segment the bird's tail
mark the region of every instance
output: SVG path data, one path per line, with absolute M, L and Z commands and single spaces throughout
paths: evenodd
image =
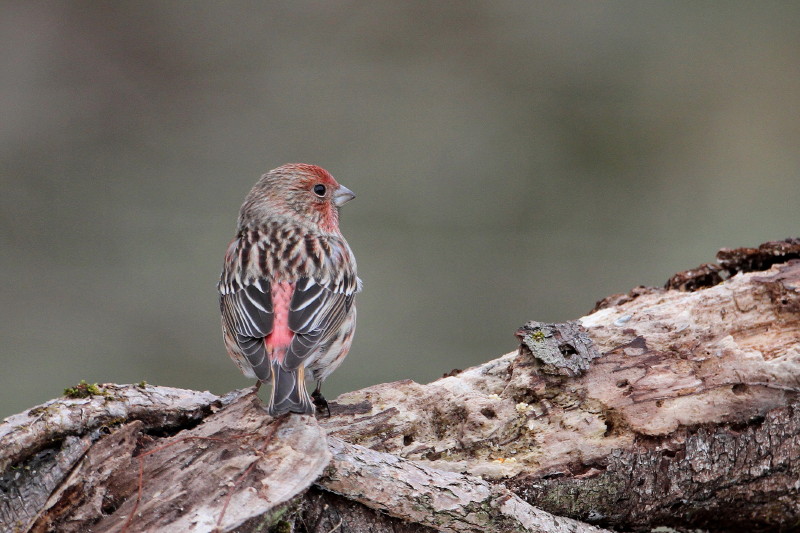
M 296 369 L 284 369 L 278 361 L 271 361 L 272 375 L 272 391 L 268 410 L 270 415 L 274 417 L 290 412 L 304 414 L 313 414 L 315 409 L 305 387 L 305 369 L 302 365 Z

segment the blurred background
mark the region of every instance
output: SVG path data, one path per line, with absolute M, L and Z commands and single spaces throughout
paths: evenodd
M 57 396 L 77 381 L 160 384 L 222 393 L 251 384 L 226 357 L 221 338 L 215 285 L 242 199 L 263 172 L 290 161 L 321 164 L 359 196 L 342 210 L 342 228 L 357 256 L 365 288 L 359 299 L 359 326 L 351 355 L 325 385 L 326 396 L 404 377 L 425 382 L 514 350 L 514 330 L 528 320 L 559 321 L 581 317 L 602 297 L 640 285 L 661 285 L 673 273 L 714 259 L 715 250 L 800 235 L 800 2 L 525 2 L 496 0 L 480 2 L 171 2 L 4 2 L 0 8 L 0 315 L 0 418 Z

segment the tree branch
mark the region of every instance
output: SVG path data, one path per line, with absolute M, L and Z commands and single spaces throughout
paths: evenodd
M 643 288 L 604 299 L 590 315 L 566 324 L 529 323 L 518 331 L 520 350 L 425 385 L 406 380 L 344 394 L 331 404 L 331 418 L 299 416 L 271 419 L 249 389 L 222 396 L 163 387 L 105 385 L 85 398 L 60 398 L 5 420 L 1 427 L 0 529 L 15 531 L 150 531 L 167 528 L 184 531 L 254 531 L 280 526 L 298 532 L 346 525 L 349 531 L 601 531 L 595 526 L 644 531 L 657 527 L 759 530 L 796 528 L 800 514 L 800 242 L 796 239 L 750 249 L 722 250 L 717 263 L 674 275 L 664 289 Z

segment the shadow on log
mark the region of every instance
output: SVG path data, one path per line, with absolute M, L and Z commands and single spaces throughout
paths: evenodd
M 681 530 L 800 531 L 800 240 L 794 239 L 746 249 L 720 251 L 718 263 L 674 275 L 664 288 L 641 288 L 600 301 L 591 315 L 565 324 L 528 323 L 517 331 L 520 350 L 425 385 L 405 380 L 346 393 L 330 404 L 330 418 L 293 415 L 272 420 L 249 389 L 222 396 L 164 387 L 103 385 L 82 398 L 60 398 L 6 419 L 0 427 L 0 531 L 45 531 L 449 531 L 648 531 L 661 525 Z

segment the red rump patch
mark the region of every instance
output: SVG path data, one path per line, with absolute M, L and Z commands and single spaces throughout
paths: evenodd
M 295 283 L 287 282 L 271 284 L 271 296 L 273 308 L 273 327 L 272 331 L 264 340 L 266 347 L 266 351 L 270 360 L 282 363 L 294 335 L 288 325 L 290 304 L 295 287 Z

